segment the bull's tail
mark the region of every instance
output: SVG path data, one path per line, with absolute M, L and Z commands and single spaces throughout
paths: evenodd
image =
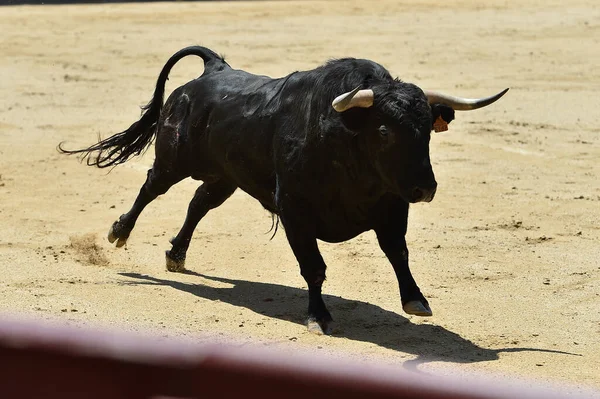
M 143 113 L 140 119 L 123 132 L 118 133 L 84 149 L 68 150 L 63 147 L 63 142 L 58 145 L 59 152 L 66 154 L 82 154 L 82 159 L 86 160 L 88 165 L 104 168 L 118 165 L 125 162 L 132 157 L 144 153 L 153 142 L 157 132 L 158 122 L 163 104 L 165 84 L 168 79 L 169 72 L 176 63 L 185 56 L 194 55 L 201 57 L 205 64 L 205 71 L 227 65 L 223 58 L 209 49 L 199 46 L 191 46 L 183 49 L 174 54 L 165 64 L 158 78 L 155 90 L 151 101 L 146 106 L 142 107 Z

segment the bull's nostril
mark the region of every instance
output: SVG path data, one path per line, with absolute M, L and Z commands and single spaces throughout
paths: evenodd
M 424 197 L 424 193 L 422 189 L 418 188 L 414 188 L 412 194 L 413 200 L 415 201 L 419 201 Z

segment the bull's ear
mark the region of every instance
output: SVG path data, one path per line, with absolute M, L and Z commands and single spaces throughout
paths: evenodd
M 432 125 L 431 129 L 433 130 L 435 126 L 433 126 L 440 117 L 447 124 L 451 122 L 451 121 L 455 119 L 455 112 L 453 108 L 449 106 L 442 104 L 437 103 L 431 105 L 432 115 Z

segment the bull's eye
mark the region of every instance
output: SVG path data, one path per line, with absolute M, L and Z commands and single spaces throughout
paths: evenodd
M 381 125 L 378 129 L 380 134 L 383 136 L 386 136 L 388 133 L 388 129 L 385 125 Z

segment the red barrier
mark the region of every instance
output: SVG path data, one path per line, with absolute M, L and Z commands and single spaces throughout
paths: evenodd
M 531 386 L 485 382 L 469 383 L 455 379 L 425 376 L 394 368 L 361 364 L 331 359 L 319 354 L 283 355 L 267 348 L 244 348 L 221 345 L 202 345 L 176 340 L 159 340 L 152 337 L 51 325 L 46 323 L 0 320 L 0 398 L 103 398 L 143 398 L 162 397 L 185 398 L 227 398 L 296 399 L 341 397 L 345 399 L 414 398 L 444 399 L 455 398 L 501 399 L 516 398 L 554 398 L 565 397 L 558 391 L 551 392 Z M 582 398 L 585 396 L 568 396 L 572 398 Z

